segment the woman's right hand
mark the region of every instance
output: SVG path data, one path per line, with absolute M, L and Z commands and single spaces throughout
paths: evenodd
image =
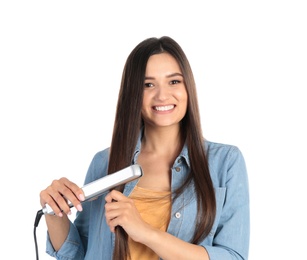
M 70 215 L 71 211 L 68 204 L 70 201 L 78 211 L 82 211 L 82 207 L 81 203 L 84 199 L 84 195 L 83 191 L 79 186 L 67 179 L 65 177 L 55 180 L 45 189 L 40 192 L 40 203 L 43 208 L 47 203 L 51 207 L 56 216 L 62 217 L 64 213 Z

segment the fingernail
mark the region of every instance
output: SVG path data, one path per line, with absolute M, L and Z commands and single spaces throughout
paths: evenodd
M 85 198 L 83 194 L 80 194 L 79 197 L 80 200 L 83 201 L 85 200 Z
M 83 209 L 81 205 L 82 204 L 78 204 L 76 207 L 78 211 L 82 211 Z

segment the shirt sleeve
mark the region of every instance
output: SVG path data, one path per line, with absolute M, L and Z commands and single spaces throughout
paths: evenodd
M 219 218 L 217 227 L 214 234 L 212 245 L 203 245 L 206 249 L 210 257 L 210 260 L 221 260 L 219 259 L 228 260 L 239 259 L 244 260 L 248 259 L 250 228 L 249 196 L 248 178 L 244 157 L 238 148 L 232 146 L 225 157 L 223 164 L 223 170 L 221 170 L 223 176 L 220 177 L 221 183 L 226 189 L 225 197 L 220 218 Z
M 59 260 L 72 260 L 70 259 L 79 260 L 83 260 L 84 258 L 84 252 L 82 244 L 80 238 L 79 234 L 75 226 L 70 221 L 70 230 L 68 236 L 59 251 L 55 251 L 51 243 L 48 233 L 47 232 L 46 253 L 55 258 Z
M 82 206 L 83 206 L 83 212 L 77 212 L 74 222 L 70 222 L 70 227 L 68 236 L 62 246 L 58 251 L 55 251 L 51 243 L 48 233 L 47 232 L 46 253 L 55 258 L 59 260 L 72 260 L 70 259 L 79 260 L 84 259 L 85 253 L 87 249 L 88 235 L 89 230 L 90 214 L 90 202 L 84 202 Z M 91 162 L 88 169 L 85 179 L 84 184 L 86 184 L 98 178 L 102 177 L 102 174 L 106 174 L 108 150 L 106 149 L 105 151 L 96 153 Z

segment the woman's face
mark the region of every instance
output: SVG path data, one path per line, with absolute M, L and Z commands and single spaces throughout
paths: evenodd
M 187 109 L 188 97 L 184 81 L 184 79 L 177 61 L 168 53 L 154 54 L 150 57 L 147 63 L 145 75 L 143 104 L 142 107 L 142 115 L 145 125 L 157 126 L 162 127 L 178 125 L 184 116 Z

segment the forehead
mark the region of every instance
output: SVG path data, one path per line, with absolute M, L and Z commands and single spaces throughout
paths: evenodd
M 168 53 L 162 53 L 160 54 L 155 54 L 149 57 L 146 68 L 146 74 L 151 73 L 181 73 L 180 67 L 178 63 L 174 57 Z

